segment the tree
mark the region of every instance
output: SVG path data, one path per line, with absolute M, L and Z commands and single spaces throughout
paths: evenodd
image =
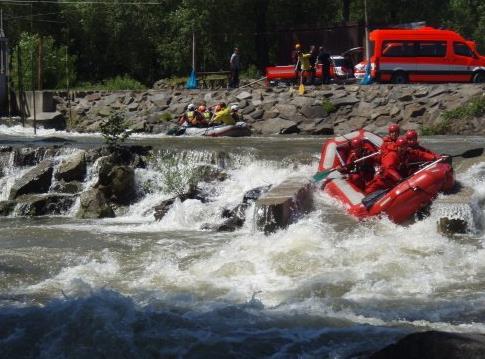
M 42 88 L 55 89 L 66 88 L 67 76 L 71 84 L 75 82 L 76 78 L 76 74 L 75 70 L 76 60 L 75 56 L 67 54 L 66 46 L 61 45 L 57 45 L 52 37 L 48 36 L 43 38 L 42 45 L 42 51 L 43 81 Z M 36 34 L 32 34 L 25 32 L 20 35 L 19 43 L 14 49 L 12 56 L 12 78 L 14 82 L 14 86 L 18 88 L 19 76 L 22 76 L 24 89 L 29 89 L 32 83 L 32 63 L 34 67 L 33 72 L 34 77 L 36 80 L 38 61 L 37 61 L 39 41 L 40 36 Z M 20 75 L 18 72 L 18 51 L 20 51 L 22 67 Z M 66 65 L 68 70 L 66 72 Z

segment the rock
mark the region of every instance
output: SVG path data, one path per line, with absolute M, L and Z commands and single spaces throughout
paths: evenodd
M 63 180 L 67 182 L 72 181 L 84 181 L 86 174 L 87 167 L 86 166 L 86 151 L 79 151 L 73 155 L 68 158 L 63 160 L 59 166 L 55 175 L 56 180 Z
M 276 111 L 265 111 L 263 117 L 264 120 L 272 119 L 273 118 L 278 117 L 279 113 Z
M 76 216 L 79 218 L 83 218 L 86 219 L 91 218 L 95 219 L 98 218 L 115 217 L 115 213 L 108 203 L 104 193 L 101 190 L 94 188 L 82 193 L 80 197 L 80 207 Z
M 183 194 L 163 201 L 158 205 L 154 207 L 154 214 L 155 220 L 161 220 L 170 209 L 175 201 L 179 200 L 183 202 L 188 199 L 195 199 L 199 200 L 203 203 L 207 201 L 207 196 L 202 193 L 196 186 L 191 186 L 188 191 L 188 192 Z
M 96 109 L 96 111 L 97 115 L 101 117 L 107 117 L 111 115 L 112 113 L 112 108 L 107 106 L 103 106 Z
M 295 122 L 279 118 L 273 118 L 266 121 L 262 122 L 255 123 L 253 126 L 263 134 L 267 135 L 276 134 L 290 133 L 299 131 L 296 123 Z
M 404 114 L 404 119 L 416 118 L 417 117 L 421 116 L 425 113 L 426 109 L 426 107 L 420 105 L 415 103 L 411 103 L 405 107 Z
M 133 202 L 136 197 L 135 177 L 133 168 L 126 166 L 114 166 L 108 174 L 109 185 L 105 186 L 103 189 L 109 200 L 111 202 L 122 205 L 127 205 Z
M 290 104 L 300 107 L 307 105 L 308 106 L 313 105 L 315 99 L 303 96 L 295 96 L 290 102 Z
M 216 180 L 219 181 L 223 181 L 227 179 L 227 173 L 223 172 L 219 167 L 208 165 L 201 165 L 194 169 L 193 174 L 189 183 L 207 182 L 211 182 Z
M 295 106 L 290 104 L 284 104 L 280 103 L 275 106 L 276 110 L 279 114 L 280 117 L 289 120 L 293 119 L 295 117 L 297 110 Z
M 137 110 L 139 106 L 140 105 L 136 102 L 134 102 L 130 104 L 127 107 L 128 111 L 132 112 Z
M 5 201 L 0 201 L 0 216 L 8 216 L 12 213 L 15 208 L 16 204 L 16 202 L 11 200 L 7 200 Z
M 44 160 L 35 167 L 16 180 L 10 191 L 9 198 L 10 200 L 14 199 L 23 194 L 38 193 L 43 193 L 48 191 L 50 187 L 52 178 L 53 168 L 53 162 L 50 160 Z
M 444 359 L 483 358 L 485 351 L 485 334 L 472 334 L 454 333 L 434 331 L 426 331 L 428 332 L 414 333 L 406 336 L 394 344 L 392 344 L 377 352 L 371 355 L 369 359 L 412 359 L 416 358 L 437 359 Z
M 308 106 L 310 105 L 305 105 L 300 109 L 300 113 L 304 115 L 307 118 L 319 118 L 326 117 L 327 115 L 326 111 L 324 110 L 323 106 L 319 105 L 314 105 Z
M 235 97 L 239 100 L 243 100 L 250 99 L 252 97 L 251 93 L 247 92 L 248 91 L 244 91 L 240 93 Z
M 353 105 L 359 102 L 360 102 L 360 100 L 353 96 L 342 97 L 344 98 L 334 99 L 336 100 L 332 99 L 331 101 L 335 107 L 339 108 L 340 107 L 348 105 Z
M 252 113 L 251 116 L 253 119 L 257 120 L 262 119 L 264 115 L 264 111 L 260 109 L 258 109 Z
M 277 101 L 273 100 L 265 100 L 261 105 L 262 109 L 265 111 L 274 111 L 276 112 L 275 106 L 277 103 Z
M 442 85 L 439 85 L 428 94 L 428 98 L 432 98 L 439 95 L 446 94 L 450 92 L 450 90 Z
M 170 105 L 172 97 L 165 93 L 157 93 L 159 94 L 150 95 L 147 99 L 157 106 L 161 108 L 165 107 L 169 105 Z
M 17 198 L 17 213 L 22 216 L 33 216 L 56 215 L 60 215 L 66 213 L 72 206 L 76 200 L 77 196 L 69 194 L 37 194 L 35 195 L 22 195 Z
M 13 165 L 17 167 L 32 166 L 36 165 L 43 157 L 45 153 L 45 148 L 31 149 L 33 148 L 16 148 L 14 151 Z
M 255 111 L 255 106 L 251 105 L 246 106 L 242 111 L 242 114 L 245 115 L 249 114 Z
M 255 188 L 246 192 L 243 197 L 243 201 L 232 210 L 223 210 L 221 215 L 223 218 L 227 218 L 222 224 L 215 226 L 208 227 L 203 225 L 203 229 L 210 229 L 215 230 L 219 232 L 232 232 L 244 225 L 246 216 L 245 217 L 245 213 L 250 204 L 259 198 L 263 194 L 267 192 L 272 185 L 268 185 Z
M 419 98 L 427 96 L 429 92 L 427 88 L 423 86 L 424 87 L 420 87 L 415 90 L 414 95 L 417 98 Z
M 64 193 L 68 193 L 72 194 L 79 193 L 83 190 L 83 185 L 82 183 L 77 181 L 65 182 L 62 180 L 52 186 L 51 189 L 53 192 Z
M 273 188 L 262 196 L 256 202 L 256 222 L 257 228 L 267 234 L 275 231 L 281 228 L 286 228 L 289 224 L 293 223 L 304 213 L 308 213 L 313 207 L 312 185 L 308 178 L 289 178 L 279 185 Z

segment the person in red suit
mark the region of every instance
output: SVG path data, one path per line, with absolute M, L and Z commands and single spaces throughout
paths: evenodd
M 391 123 L 388 127 L 388 135 L 383 138 L 383 143 L 381 147 L 381 154 L 384 155 L 387 151 L 392 150 L 394 150 L 394 145 L 400 134 L 400 128 L 398 124 Z
M 375 157 L 371 157 L 360 162 L 354 163 L 357 160 L 376 152 L 376 149 L 366 141 L 365 141 L 360 138 L 355 138 L 351 140 L 349 154 L 346 160 L 345 170 L 343 172 L 349 174 L 349 181 L 353 183 L 357 187 L 362 190 L 364 190 L 367 183 L 372 180 L 375 173 L 374 167 Z
M 417 132 L 414 130 L 408 130 L 405 135 L 406 139 L 408 143 L 407 166 L 407 176 L 408 176 L 419 170 L 419 165 L 426 162 L 434 161 L 441 157 L 440 155 L 419 145 L 417 138 Z
M 375 176 L 365 188 L 365 193 L 370 194 L 378 190 L 391 188 L 403 180 L 402 172 L 406 173 L 406 160 L 408 145 L 405 137 L 399 137 L 382 153 L 380 163 L 380 168 Z

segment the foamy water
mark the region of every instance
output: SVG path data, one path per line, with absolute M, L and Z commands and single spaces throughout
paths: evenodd
M 99 220 L 78 220 L 69 217 L 28 220 L 13 218 L 2 220 L 1 262 L 0 322 L 7 323 L 0 337 L 0 353 L 12 357 L 30 353 L 34 357 L 90 356 L 102 353 L 106 356 L 187 356 L 210 357 L 220 355 L 258 357 L 317 357 L 346 358 L 376 350 L 409 332 L 428 329 L 485 333 L 483 321 L 485 264 L 484 236 L 480 232 L 476 236 L 451 239 L 438 234 L 434 216 L 408 226 L 398 226 L 383 218 L 361 223 L 345 219 L 324 195 L 317 193 L 315 197 L 318 209 L 287 229 L 268 236 L 253 231 L 252 206 L 247 211 L 247 222 L 234 233 L 217 233 L 201 229 L 203 225 L 221 223 L 221 210 L 237 205 L 246 191 L 259 186 L 278 183 L 295 174 L 310 177 L 316 164 L 291 166 L 242 154 L 229 154 L 226 181 L 206 183 L 201 187 L 211 198 L 206 204 L 194 199 L 176 203 L 161 221 L 153 220 L 153 206 L 173 195 L 164 183 L 167 173 L 163 161 L 155 160 L 147 168 L 136 170 L 137 188 L 144 195 L 119 218 Z M 477 203 L 485 199 L 485 163 L 472 167 L 460 179 L 475 188 Z M 183 183 L 192 167 L 208 161 L 208 153 L 197 151 L 185 156 L 186 164 L 177 169 L 183 174 L 176 178 Z M 36 351 L 30 352 L 18 343 L 32 344 Z M 90 181 L 96 181 L 96 170 L 94 166 L 90 171 Z

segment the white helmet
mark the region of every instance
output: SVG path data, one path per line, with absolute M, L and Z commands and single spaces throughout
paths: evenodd
M 193 104 L 189 104 L 187 108 L 190 112 L 191 111 L 195 110 L 195 105 Z
M 233 105 L 231 107 L 232 112 L 233 111 L 237 111 L 239 108 L 237 104 Z

